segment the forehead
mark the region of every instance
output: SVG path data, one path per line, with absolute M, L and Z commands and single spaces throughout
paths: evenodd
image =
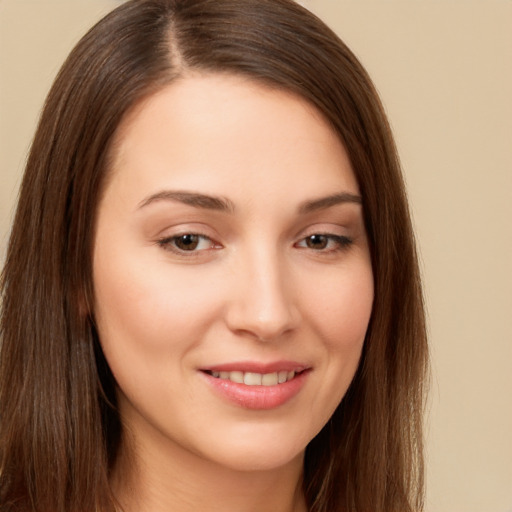
M 268 193 L 278 188 L 292 192 L 294 188 L 319 188 L 319 194 L 332 192 L 333 187 L 357 193 L 358 186 L 346 152 L 338 137 L 319 111 L 304 99 L 289 92 L 268 87 L 243 77 L 219 74 L 201 74 L 179 79 L 138 104 L 123 121 L 117 132 L 111 179 L 120 183 L 129 181 L 141 189 L 165 187 L 195 189 L 215 194 L 224 194 L 234 188 Z

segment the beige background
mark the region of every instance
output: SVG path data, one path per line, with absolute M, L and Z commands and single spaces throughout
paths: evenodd
M 394 128 L 407 179 L 421 254 L 429 316 L 433 370 L 428 443 L 428 512 L 512 512 L 512 204 L 512 1 L 352 0 L 307 0 L 303 1 L 333 27 L 363 61 L 380 90 Z M 99 16 L 121 2 L 112 0 L 0 0 L 0 262 L 3 256 L 24 159 L 42 102 L 56 71 L 74 42 Z

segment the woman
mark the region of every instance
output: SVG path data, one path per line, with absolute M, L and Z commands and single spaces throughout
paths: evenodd
M 0 369 L 0 503 L 5 511 L 267 510 L 284 511 L 421 511 L 423 481 L 421 420 L 427 355 L 423 309 L 414 243 L 398 161 L 385 115 L 367 74 L 345 45 L 320 21 L 290 0 L 136 0 L 125 3 L 97 24 L 73 50 L 51 89 L 29 156 L 3 275 L 2 346 Z

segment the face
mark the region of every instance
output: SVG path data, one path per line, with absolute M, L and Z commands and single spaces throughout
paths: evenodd
M 303 99 L 234 76 L 200 75 L 177 81 L 137 106 L 119 129 L 116 156 L 99 208 L 94 253 L 95 317 L 103 351 L 117 382 L 120 413 L 125 427 L 140 445 L 155 453 L 187 454 L 210 463 L 241 470 L 277 468 L 301 457 L 308 442 L 320 431 L 342 399 L 357 368 L 372 307 L 373 279 L 358 186 L 343 146 L 320 114 Z

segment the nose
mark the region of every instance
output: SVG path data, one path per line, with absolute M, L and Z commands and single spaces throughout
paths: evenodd
M 232 276 L 233 294 L 226 315 L 226 321 L 230 330 L 239 335 L 248 336 L 261 341 L 274 341 L 295 330 L 300 325 L 300 315 L 293 283 L 289 272 L 283 259 L 269 251 L 262 251 L 245 260 L 245 264 L 238 265 Z

